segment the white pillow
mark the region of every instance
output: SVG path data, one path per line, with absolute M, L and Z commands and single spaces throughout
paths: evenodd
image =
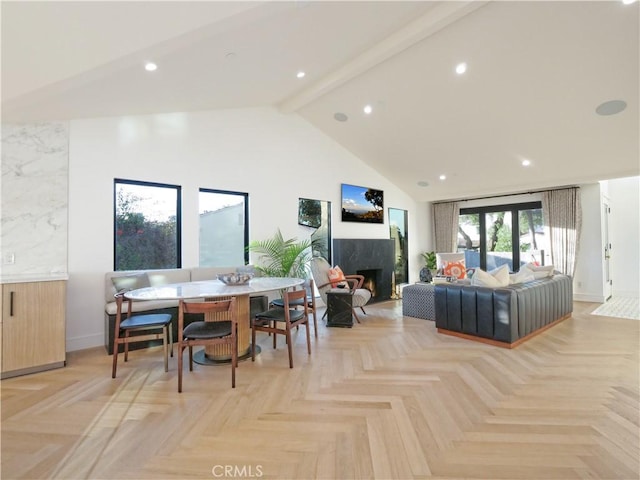
M 509 275 L 509 283 L 512 284 L 523 283 L 531 281 L 535 279 L 534 272 L 526 268 L 522 268 L 519 272 Z
M 535 279 L 539 279 L 553 276 L 554 269 L 554 265 L 540 266 L 530 263 L 524 265 L 520 270 L 527 269 L 533 273 Z
M 490 287 L 504 287 L 509 285 L 509 272 L 508 265 L 505 264 L 489 272 L 487 272 L 477 267 L 471 281 L 471 285 Z
M 506 263 L 488 272 L 498 280 L 501 286 L 507 286 L 509 283 L 509 267 Z

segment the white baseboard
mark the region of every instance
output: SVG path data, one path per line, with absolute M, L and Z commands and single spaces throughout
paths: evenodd
M 596 303 L 603 303 L 605 302 L 605 298 L 601 295 L 579 294 L 574 293 L 573 296 L 573 300 L 576 301 Z
M 79 337 L 69 338 L 66 339 L 66 351 L 68 352 L 93 348 L 100 346 L 104 346 L 105 342 L 105 338 L 104 333 L 100 333 L 102 334 L 97 334 Z

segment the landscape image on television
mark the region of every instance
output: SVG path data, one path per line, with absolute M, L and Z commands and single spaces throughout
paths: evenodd
M 351 222 L 374 223 L 384 223 L 383 191 L 364 187 L 346 184 L 342 184 L 342 221 Z

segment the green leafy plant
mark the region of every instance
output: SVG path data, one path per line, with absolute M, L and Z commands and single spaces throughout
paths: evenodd
M 423 252 L 422 256 L 425 262 L 426 267 L 430 270 L 432 270 L 432 271 L 437 269 L 437 266 L 436 253 L 432 251 L 430 252 Z
M 256 267 L 256 270 L 265 276 L 272 277 L 288 277 L 307 278 L 309 274 L 309 263 L 312 257 L 312 252 L 311 247 L 315 245 L 316 241 L 308 240 L 297 241 L 297 238 L 284 239 L 280 230 L 278 229 L 273 237 L 264 240 L 251 242 L 249 246 L 249 250 L 259 254 L 259 263 Z

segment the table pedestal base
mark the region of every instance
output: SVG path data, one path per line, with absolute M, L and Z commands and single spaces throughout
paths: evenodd
M 251 335 L 251 331 L 249 322 L 250 308 L 250 304 L 249 295 L 236 295 L 238 329 L 237 336 L 238 354 L 239 358 L 251 353 L 250 345 Z M 229 345 L 213 345 L 205 347 L 205 356 L 207 359 L 215 362 L 220 361 L 228 363 L 231 357 L 231 349 Z M 224 314 L 213 313 L 205 315 L 205 321 L 227 320 Z M 217 298 L 205 298 L 206 301 L 226 300 L 233 297 L 219 297 Z M 219 318 L 215 318 L 221 315 L 223 315 Z
M 214 358 L 210 357 L 206 354 L 204 349 L 202 349 L 193 353 L 193 362 L 202 365 L 228 365 L 231 361 L 231 357 L 223 358 Z M 246 360 L 251 358 L 251 347 L 249 347 L 249 350 L 243 354 L 238 356 L 238 361 Z M 256 345 L 256 354 L 258 354 L 262 351 L 260 345 Z

